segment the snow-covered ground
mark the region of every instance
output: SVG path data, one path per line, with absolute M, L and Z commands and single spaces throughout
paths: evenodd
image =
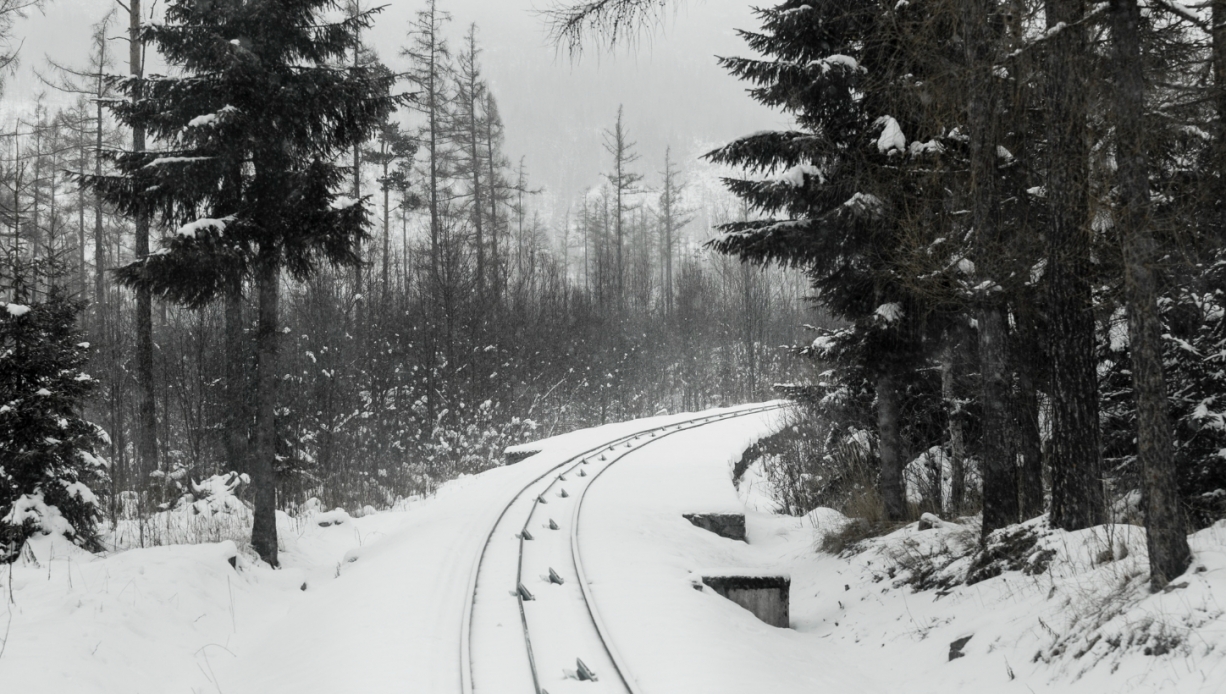
M 815 551 L 822 537 L 846 521 L 823 508 L 802 519 L 773 515 L 752 467 L 738 493 L 731 483 L 732 466 L 746 447 L 778 424 L 777 415 L 754 415 L 677 433 L 626 456 L 591 485 L 583 505 L 580 540 L 590 588 L 605 627 L 641 692 L 1084 692 L 1226 692 L 1226 522 L 1193 536 L 1196 564 L 1168 593 L 1147 594 L 1144 536 L 1131 526 L 1045 534 L 1022 557 L 1041 572 L 1012 571 L 969 585 L 946 586 L 941 580 L 964 569 L 976 537 L 973 526 L 947 523 L 922 531 L 912 525 L 842 558 Z M 441 692 L 459 692 L 461 618 L 476 557 L 503 506 L 526 484 L 570 456 L 614 437 L 685 417 L 676 415 L 575 432 L 540 443 L 541 453 L 520 463 L 448 483 L 435 496 L 355 519 L 340 511 L 280 518 L 284 569 L 267 570 L 232 541 L 129 550 L 95 558 L 45 538 L 18 564 L 0 569 L 5 609 L 0 615 L 0 692 Z M 780 572 L 791 575 L 791 629 L 772 628 L 710 590 L 694 591 L 694 577 L 708 569 Z M 691 525 L 681 513 L 733 512 L 746 508 L 749 544 L 728 540 Z M 594 693 L 617 690 L 615 677 L 581 685 Z M 950 643 L 968 636 L 960 657 L 950 660 Z M 922 591 L 907 582 L 921 572 L 926 580 Z

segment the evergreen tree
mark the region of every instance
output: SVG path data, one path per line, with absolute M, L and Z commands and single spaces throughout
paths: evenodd
M 250 463 L 256 504 L 252 546 L 270 564 L 277 565 L 275 472 L 279 469 L 275 437 L 280 282 L 283 269 L 299 280 L 312 276 L 321 263 L 349 266 L 358 262 L 357 247 L 366 234 L 367 214 L 363 201 L 339 195 L 345 172 L 335 162 L 336 156 L 368 138 L 400 99 L 389 94 L 393 76 L 372 67 L 335 67 L 356 43 L 357 32 L 371 24 L 373 10 L 330 23 L 324 15 L 335 4 L 326 0 L 272 0 L 265 2 L 178 0 L 167 7 L 164 23 L 148 25 L 141 33 L 182 74 L 114 80 L 133 100 L 110 106 L 123 123 L 143 126 L 163 147 L 158 151 L 129 151 L 116 157 L 120 175 L 83 179 L 127 215 L 148 215 L 175 232 L 163 240 L 163 248 L 120 270 L 120 281 L 198 307 L 253 277 L 258 297 L 257 361 L 255 391 L 255 444 Z
M 95 490 L 106 481 L 106 463 L 94 453 L 107 440 L 103 431 L 80 416 L 81 404 L 98 383 L 82 370 L 90 355 L 89 344 L 83 341 L 75 326 L 81 306 L 67 298 L 62 290 L 53 286 L 44 302 L 28 304 L 16 303 L 0 304 L 0 561 L 12 561 L 26 538 L 37 531 L 66 533 L 79 545 L 91 551 L 101 550 L 95 528 L 102 515 Z
M 937 91 L 941 64 L 950 50 L 949 42 L 924 41 L 949 29 L 950 18 L 917 6 L 901 4 L 892 11 L 874 2 L 787 2 L 760 12 L 762 33 L 742 32 L 751 48 L 768 59 L 727 58 L 720 60 L 734 75 L 752 83 L 754 99 L 795 116 L 799 131 L 756 133 L 706 155 L 714 161 L 742 168 L 751 174 L 776 174 L 768 179 L 728 179 L 728 187 L 756 211 L 777 216 L 723 225 L 724 235 L 712 244 L 716 250 L 753 262 L 776 262 L 805 269 L 821 302 L 835 316 L 855 326 L 837 335 L 839 359 L 849 360 L 872 382 L 876 400 L 881 496 L 889 519 L 901 520 L 906 512 L 902 483 L 905 450 L 900 408 L 918 367 L 924 363 L 925 335 L 940 328 L 905 266 L 914 246 L 924 250 L 942 229 L 935 221 L 920 234 L 906 225 L 917 219 L 939 218 L 930 211 L 939 205 L 942 185 L 933 185 L 929 173 L 945 152 L 962 146 L 958 134 L 951 135 L 924 108 L 932 100 L 899 88 L 901 76 Z M 927 281 L 938 285 L 960 266 L 956 262 Z

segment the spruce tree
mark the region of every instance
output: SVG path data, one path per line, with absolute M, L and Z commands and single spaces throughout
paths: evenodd
M 52 286 L 45 301 L 38 303 L 0 303 L 0 561 L 11 561 L 27 538 L 36 531 L 66 533 L 77 544 L 92 551 L 100 550 L 95 525 L 102 518 L 96 492 L 106 481 L 105 462 L 94 453 L 107 440 L 103 431 L 80 416 L 82 403 L 98 383 L 83 370 L 90 354 L 89 343 L 83 342 L 76 325 L 81 306 L 67 298 L 61 289 Z
M 176 0 L 167 7 L 164 22 L 144 27 L 141 37 L 160 52 L 178 74 L 112 80 L 132 101 L 110 104 L 117 117 L 128 126 L 143 126 L 159 146 L 158 150 L 125 152 L 116 157 L 117 176 L 85 176 L 83 180 L 122 212 L 135 217 L 147 215 L 172 233 L 162 240 L 162 248 L 118 271 L 120 280 L 131 287 L 145 287 L 170 300 L 198 307 L 252 279 L 258 296 L 257 362 L 254 447 L 249 464 L 256 503 L 252 546 L 265 561 L 277 565 L 275 472 L 277 468 L 275 429 L 280 283 L 283 270 L 299 281 L 310 277 L 322 263 L 353 266 L 368 223 L 364 202 L 337 193 L 345 187 L 346 171 L 336 163 L 337 155 L 367 140 L 401 99 L 390 94 L 394 76 L 373 66 L 341 66 L 359 31 L 372 23 L 373 10 L 331 22 L 328 13 L 338 8 L 332 0 Z
M 876 399 L 880 465 L 879 488 L 888 518 L 900 521 L 906 512 L 902 481 L 904 446 L 900 410 L 916 368 L 923 363 L 925 333 L 940 327 L 930 316 L 904 265 L 916 235 L 904 225 L 915 219 L 940 218 L 930 209 L 941 202 L 932 192 L 944 189 L 925 178 L 946 151 L 963 146 L 926 113 L 924 96 L 899 87 L 902 78 L 937 89 L 932 62 L 943 60 L 949 44 L 923 43 L 920 30 L 939 35 L 950 19 L 904 3 L 892 11 L 874 2 L 787 2 L 758 12 L 764 26 L 761 33 L 741 32 L 753 50 L 766 59 L 723 58 L 720 62 L 736 76 L 754 85 L 750 92 L 757 101 L 795 116 L 798 130 L 760 133 L 743 138 L 707 155 L 709 159 L 767 177 L 727 180 L 728 187 L 765 218 L 724 225 L 725 234 L 712 244 L 716 250 L 753 262 L 775 262 L 804 269 L 821 302 L 832 314 L 854 326 L 838 335 L 838 350 L 823 350 L 872 383 Z M 925 231 L 935 237 L 937 226 Z

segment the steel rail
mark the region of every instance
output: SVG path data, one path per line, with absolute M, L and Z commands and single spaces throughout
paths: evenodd
M 558 474 L 533 501 L 519 538 L 516 595 L 535 694 L 542 694 L 523 598 L 517 589 L 522 582 L 524 543 L 523 530 L 527 530 L 542 496 L 550 490 L 560 477 L 576 469 L 592 456 L 624 444 L 629 448 L 633 441 L 648 435 L 655 441 L 676 433 L 699 427 L 712 422 L 747 416 L 785 407 L 786 403 L 766 405 L 688 419 L 648 428 L 611 439 L 560 462 L 525 484 L 503 508 L 491 527 L 469 573 L 468 594 L 464 609 L 461 628 L 461 664 L 460 681 L 462 694 L 474 694 L 472 643 L 473 615 L 480 570 L 493 538 L 506 515 L 527 491 L 552 474 Z M 597 634 L 621 681 L 632 694 L 640 694 L 636 686 L 632 686 L 625 674 L 625 663 L 612 645 L 593 602 L 578 550 L 578 519 L 583 500 L 592 483 L 614 464 L 630 453 L 639 450 L 641 446 L 617 454 L 604 467 L 594 474 L 575 502 L 571 530 L 571 550 L 584 602 Z

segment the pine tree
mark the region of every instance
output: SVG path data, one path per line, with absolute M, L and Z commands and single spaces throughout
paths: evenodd
M 121 175 L 83 178 L 126 215 L 150 215 L 175 232 L 163 240 L 163 248 L 120 270 L 120 280 L 132 287 L 145 287 L 173 301 L 199 307 L 253 277 L 258 299 L 257 361 L 255 391 L 255 444 L 250 463 L 256 503 L 252 545 L 265 561 L 277 565 L 275 472 L 277 468 L 275 421 L 278 375 L 280 282 L 282 269 L 298 280 L 312 276 L 321 263 L 353 265 L 368 222 L 364 202 L 338 194 L 345 172 L 334 162 L 337 155 L 367 139 L 400 99 L 389 94 L 392 78 L 387 72 L 367 67 L 334 67 L 355 44 L 357 32 L 371 24 L 373 10 L 335 22 L 324 21 L 329 0 L 280 0 L 257 3 L 178 0 L 167 7 L 164 23 L 147 26 L 140 34 L 183 74 L 113 80 L 133 100 L 111 105 L 119 119 L 130 126 L 141 125 L 164 147 L 161 151 L 123 153 L 116 159 Z
M 67 533 L 75 543 L 92 551 L 100 550 L 95 525 L 102 518 L 96 491 L 106 480 L 106 463 L 94 453 L 106 440 L 105 433 L 79 415 L 84 400 L 98 383 L 82 370 L 90 355 L 89 343 L 83 342 L 75 325 L 82 306 L 67 299 L 63 291 L 53 285 L 44 302 L 0 304 L 0 561 L 12 561 L 25 539 L 38 530 Z M 27 293 L 20 285 L 15 290 L 20 301 Z

